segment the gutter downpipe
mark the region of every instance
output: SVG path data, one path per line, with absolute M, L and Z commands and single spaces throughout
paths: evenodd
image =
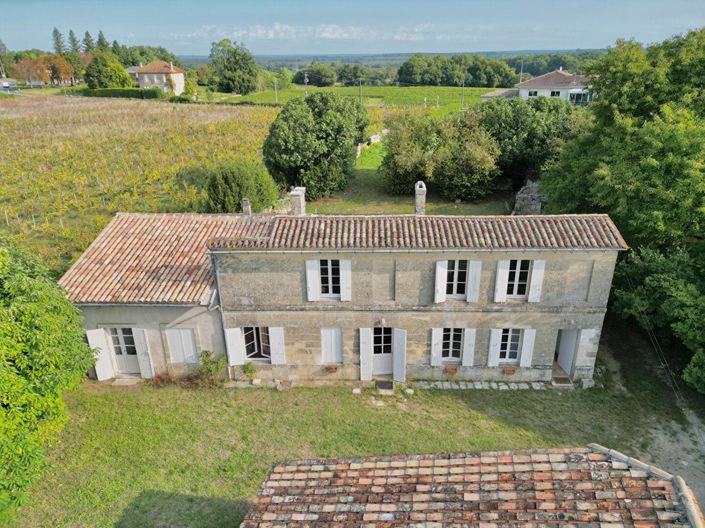
M 217 299 L 217 305 L 216 307 L 220 313 L 222 336 L 226 354 L 228 379 L 232 381 L 232 375 L 231 368 L 229 361 L 225 331 L 224 313 L 222 307 L 222 302 L 220 294 L 220 286 L 217 265 L 217 260 L 214 255 L 209 249 L 208 254 L 214 276 Z

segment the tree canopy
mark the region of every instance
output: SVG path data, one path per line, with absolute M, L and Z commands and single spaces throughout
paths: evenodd
M 228 39 L 224 39 L 212 44 L 210 56 L 211 66 L 211 80 L 219 91 L 245 95 L 255 90 L 257 85 L 257 67 L 251 53 L 241 44 L 234 44 Z
M 341 97 L 331 92 L 320 92 L 301 98 L 291 99 L 283 108 L 271 126 L 263 147 L 264 161 L 272 176 L 283 186 L 306 186 L 307 197 L 314 199 L 341 190 L 347 185 L 355 158 L 356 144 L 364 140 L 364 132 L 368 122 L 365 110 L 357 100 Z
M 307 76 L 309 85 L 321 87 L 326 86 L 330 86 L 334 84 L 336 80 L 336 70 L 330 66 L 317 62 L 312 62 L 309 66 L 296 72 L 293 78 L 293 83 L 303 85 Z
M 119 62 L 115 56 L 108 52 L 100 53 L 95 54 L 92 60 L 85 70 L 85 80 L 89 88 L 93 89 L 100 88 L 112 88 L 129 87 L 133 86 L 133 81 Z
M 221 164 L 213 168 L 204 171 L 206 198 L 204 205 L 205 212 L 214 213 L 230 213 L 242 211 L 242 200 L 245 198 L 249 199 L 253 212 L 258 212 L 272 207 L 278 196 L 278 188 L 272 177 L 261 162 L 245 159 Z
M 79 314 L 61 290 L 38 262 L 7 239 L 0 239 L 0 403 L 0 513 L 0 523 L 9 518 L 13 509 L 26 499 L 25 491 L 37 478 L 42 468 L 43 446 L 62 428 L 65 416 L 61 396 L 62 392 L 75 386 L 82 380 L 93 363 L 93 355 L 85 342 Z
M 450 57 L 442 55 L 435 56 L 422 54 L 416 54 L 404 62 L 398 70 L 398 81 L 403 84 L 418 85 L 430 85 L 459 86 L 463 85 L 471 87 L 509 87 L 514 85 L 516 81 L 516 76 L 514 72 L 506 63 L 479 55 L 458 55 Z

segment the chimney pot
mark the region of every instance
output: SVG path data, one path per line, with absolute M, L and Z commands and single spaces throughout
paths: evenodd
M 250 200 L 247 198 L 243 198 L 241 203 L 242 211 L 245 215 L 252 215 L 252 209 Z
M 425 185 L 423 181 L 418 181 L 415 185 L 415 215 L 425 215 L 426 196 L 427 190 Z
M 305 187 L 294 187 L 290 193 L 290 196 L 293 214 L 297 216 L 306 215 Z

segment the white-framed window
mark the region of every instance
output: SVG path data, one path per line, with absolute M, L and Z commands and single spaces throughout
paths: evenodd
M 551 91 L 550 96 L 553 97 L 560 97 L 561 93 L 560 91 Z
M 448 268 L 447 272 L 446 295 L 449 297 L 455 297 L 462 298 L 466 297 L 468 261 L 466 260 L 448 260 L 447 263 Z
M 460 328 L 444 328 L 443 331 L 441 355 L 443 362 L 456 362 L 461 360 L 463 333 L 464 329 Z
M 499 362 L 517 362 L 519 357 L 522 331 L 521 329 L 502 329 L 501 338 L 499 348 Z
M 321 361 L 323 364 L 336 363 L 342 363 L 343 359 L 342 340 L 342 328 L 338 327 L 332 328 L 321 328 Z
M 534 97 L 538 96 L 538 91 L 536 90 L 529 90 L 528 93 L 528 97 Z
M 167 328 L 165 332 L 169 349 L 170 358 L 173 363 L 198 363 L 198 357 L 196 347 L 195 333 L 193 329 L 189 328 Z
M 132 328 L 128 327 L 110 327 L 108 330 L 110 335 L 114 352 L 117 355 L 136 355 L 137 351 Z
M 254 360 L 267 360 L 271 359 L 271 352 L 269 331 L 269 327 L 243 327 L 243 333 L 245 348 L 245 354 L 247 359 Z
M 509 266 L 507 278 L 507 290 L 506 288 L 507 297 L 522 298 L 527 296 L 531 261 L 523 259 L 522 260 L 514 259 L 509 261 Z
M 340 299 L 341 293 L 340 259 L 322 259 L 319 262 L 320 268 L 321 297 Z
M 373 330 L 373 354 L 392 354 L 393 332 L 393 328 L 389 327 L 375 327 Z

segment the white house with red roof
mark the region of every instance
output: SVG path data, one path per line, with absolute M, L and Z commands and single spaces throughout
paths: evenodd
M 176 66 L 171 62 L 160 60 L 155 60 L 144 66 L 138 68 L 135 73 L 139 87 L 142 88 L 160 88 L 166 93 L 171 93 L 175 95 L 180 95 L 184 92 L 185 84 L 185 70 Z
M 560 69 L 527 80 L 516 84 L 514 89 L 498 89 L 481 95 L 483 101 L 496 98 L 503 98 L 520 97 L 525 100 L 537 97 L 544 97 L 560 99 L 576 104 L 587 104 L 591 99 L 592 95 L 590 90 L 588 77 Z

